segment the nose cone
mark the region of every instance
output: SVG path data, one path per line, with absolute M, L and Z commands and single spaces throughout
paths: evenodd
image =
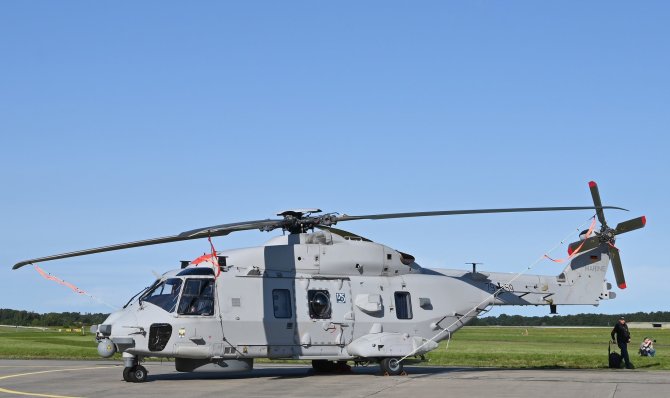
M 105 325 L 125 325 L 125 326 L 137 324 L 136 309 L 131 307 L 126 307 L 128 308 L 121 309 L 110 314 L 106 320 L 101 324 Z M 118 333 L 121 326 L 117 326 L 114 331 Z
M 114 337 L 128 336 L 128 335 L 132 330 L 130 327 L 138 325 L 137 309 L 135 308 L 128 307 L 111 313 L 108 317 L 98 328 L 98 331 L 102 331 L 104 326 L 106 333 L 103 335 Z
M 136 333 L 143 330 L 138 324 L 137 309 L 127 307 L 111 314 L 102 324 L 97 326 L 98 338 L 99 341 L 97 349 L 100 356 L 104 358 L 108 358 L 119 352 L 124 352 L 128 349 L 136 346 L 136 339 L 142 337 Z

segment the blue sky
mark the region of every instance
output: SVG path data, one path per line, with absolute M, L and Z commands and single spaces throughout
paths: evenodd
M 664 285 L 670 275 L 665 249 L 670 218 L 667 181 L 670 114 L 670 5 L 666 2 L 441 2 L 43 2 L 0 2 L 0 192 L 0 307 L 39 311 L 108 311 L 106 307 L 43 279 L 30 268 L 10 272 L 13 263 L 28 258 L 109 244 L 172 234 L 200 226 L 270 217 L 283 208 L 315 207 L 350 214 L 492 207 L 590 205 L 588 180 L 598 181 L 604 203 L 629 208 L 631 213 L 607 212 L 611 224 L 644 214 L 649 218 L 647 228 L 627 234 L 619 240 L 629 288 L 599 307 L 558 308 L 561 313 L 669 310 Z M 574 213 L 460 216 L 445 218 L 355 222 L 340 226 L 415 255 L 424 267 L 461 268 L 467 261 L 482 261 L 486 270 L 519 272 L 589 218 L 591 212 Z M 141 248 L 43 264 L 43 268 L 118 306 L 153 279 L 152 270 L 161 273 L 208 250 L 206 241 Z M 218 249 L 258 245 L 276 234 L 250 231 L 215 240 Z M 560 267 L 543 261 L 532 273 L 560 274 Z M 507 308 L 505 313 L 546 314 L 548 309 Z

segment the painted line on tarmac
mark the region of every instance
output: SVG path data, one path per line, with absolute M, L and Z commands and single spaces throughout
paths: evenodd
M 19 377 L 58 372 L 62 372 L 80 370 L 88 370 L 105 369 L 109 369 L 109 366 L 98 366 L 96 367 L 85 367 L 62 369 L 58 369 L 42 371 L 23 373 L 16 374 L 3 376 L 0 376 L 0 380 L 2 380 Z M 77 397 L 67 396 L 36 393 L 24 392 L 0 387 L 0 393 L 4 393 L 18 395 L 39 397 L 52 398 L 79 398 Z
M 0 368 L 55 368 L 66 367 L 70 367 L 73 365 L 0 365 Z

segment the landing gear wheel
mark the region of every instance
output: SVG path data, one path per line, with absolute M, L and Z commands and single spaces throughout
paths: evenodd
M 339 373 L 347 373 L 351 372 L 351 366 L 347 364 L 347 361 L 337 361 L 335 364 L 335 370 Z
M 383 374 L 391 376 L 396 376 L 402 374 L 403 370 L 403 363 L 397 358 L 383 358 L 380 362 L 380 367 Z
M 336 366 L 337 366 L 336 362 L 325 360 L 313 360 L 312 362 L 312 366 L 315 372 L 318 373 L 330 373 L 336 370 Z
M 124 381 L 129 382 L 135 382 L 134 378 L 133 377 L 132 367 L 125 367 L 123 371 L 123 377 Z
M 131 372 L 132 374 L 133 381 L 141 383 L 146 381 L 148 372 L 147 372 L 146 368 L 141 365 L 136 365 L 138 366 L 133 367 Z

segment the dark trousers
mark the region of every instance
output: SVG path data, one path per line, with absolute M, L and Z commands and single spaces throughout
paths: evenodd
M 627 368 L 631 367 L 632 365 L 630 361 L 628 352 L 627 348 L 627 344 L 626 342 L 622 342 L 618 344 L 618 345 L 621 351 L 621 355 L 624 361 Z

